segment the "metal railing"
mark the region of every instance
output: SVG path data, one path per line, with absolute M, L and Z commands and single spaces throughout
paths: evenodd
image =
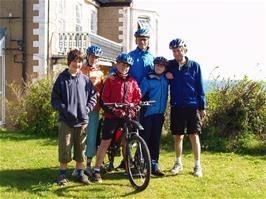
M 55 55 L 67 55 L 70 49 L 77 48 L 83 52 L 84 54 L 86 51 L 87 47 L 93 44 L 97 45 L 102 48 L 103 52 L 103 56 L 102 57 L 107 59 L 114 60 L 118 54 L 122 52 L 122 45 L 113 41 L 107 39 L 98 35 L 92 33 L 82 32 L 62 32 L 60 33 L 55 33 L 57 36 L 56 42 L 55 40 L 56 45 L 53 51 L 54 56 Z

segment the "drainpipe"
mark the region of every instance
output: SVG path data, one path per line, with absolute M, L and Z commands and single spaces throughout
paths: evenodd
M 26 45 L 27 47 L 26 34 L 26 29 L 27 31 L 26 24 L 27 24 L 26 21 L 26 6 L 27 8 L 26 0 L 22 0 L 22 40 L 23 44 L 22 49 L 22 73 L 23 83 L 27 82 L 26 81 L 26 71 L 27 55 L 27 50 Z

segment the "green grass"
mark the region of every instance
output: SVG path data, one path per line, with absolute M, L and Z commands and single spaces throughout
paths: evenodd
M 240 155 L 232 153 L 218 153 L 202 151 L 202 163 L 204 174 L 203 178 L 196 178 L 191 175 L 193 164 L 193 157 L 189 148 L 185 150 L 183 157 L 184 170 L 179 176 L 172 176 L 169 170 L 172 166 L 175 158 L 173 143 L 165 138 L 162 148 L 160 159 L 161 169 L 166 172 L 167 176 L 163 178 L 152 178 L 148 187 L 144 192 L 136 192 L 131 186 L 128 180 L 122 173 L 114 172 L 109 174 L 103 175 L 103 184 L 94 184 L 87 186 L 82 185 L 76 182 L 70 177 L 71 182 L 66 187 L 60 187 L 54 184 L 58 174 L 57 146 L 57 142 L 56 138 L 41 138 L 15 133 L 0 132 L 0 198 L 85 198 L 186 198 L 266 198 L 266 155 Z M 69 166 L 68 174 L 71 174 L 75 162 L 71 162 Z M 117 162 L 121 159 L 117 157 Z

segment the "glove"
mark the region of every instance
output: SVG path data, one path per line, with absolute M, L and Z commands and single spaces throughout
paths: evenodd
M 121 118 L 125 117 L 125 115 L 126 115 L 124 110 L 118 109 L 113 109 L 113 112 L 116 117 Z

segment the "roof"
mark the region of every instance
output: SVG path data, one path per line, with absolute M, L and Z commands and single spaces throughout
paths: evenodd
M 5 36 L 6 28 L 0 27 L 0 40 Z
M 132 0 L 97 0 L 97 2 L 99 2 L 102 7 L 115 6 L 130 6 L 130 5 L 132 2 Z

